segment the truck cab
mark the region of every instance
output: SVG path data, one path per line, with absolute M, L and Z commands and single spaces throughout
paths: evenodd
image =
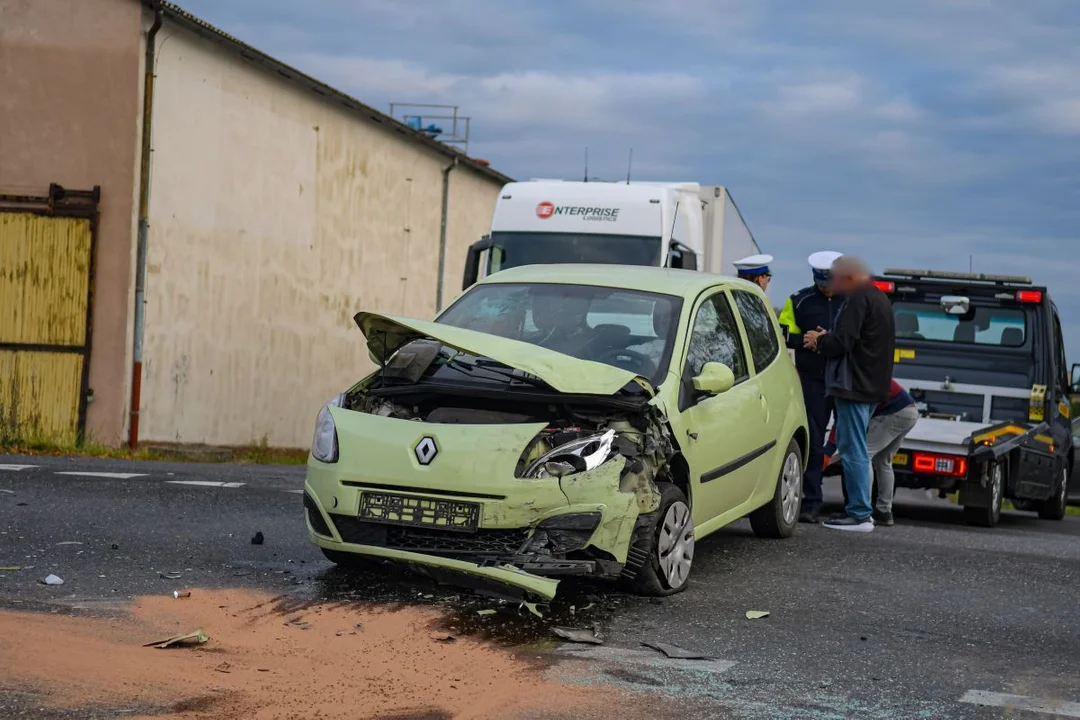
M 490 234 L 472 245 L 467 254 L 462 287 L 467 289 L 480 278 L 505 269 L 524 265 L 578 263 L 653 266 L 722 272 L 724 256 L 729 261 L 758 252 L 756 243 L 725 188 L 688 183 L 612 182 L 575 182 L 556 180 L 534 180 L 507 184 L 501 192 L 493 214 Z
M 895 379 L 909 391 L 917 403 L 921 416 L 893 460 L 897 486 L 936 489 L 944 493 L 959 492 L 959 500 L 970 523 L 991 527 L 998 522 L 1003 499 L 1010 499 L 1018 510 L 1037 511 L 1042 518 L 1059 520 L 1064 516 L 1068 483 L 1074 455 L 1069 393 L 1070 385 L 1059 314 L 1046 287 L 1037 286 L 1027 277 L 918 270 L 889 269 L 874 283 L 890 297 L 896 324 Z

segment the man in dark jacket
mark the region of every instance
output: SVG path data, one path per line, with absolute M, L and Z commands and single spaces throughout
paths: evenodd
M 787 346 L 794 351 L 795 364 L 799 375 L 808 422 L 809 436 L 808 465 L 803 477 L 803 497 L 799 521 L 817 523 L 822 501 L 822 449 L 833 406 L 825 391 L 825 374 L 826 358 L 804 347 L 803 332 L 817 328 L 831 330 L 842 302 L 831 290 L 831 265 L 841 254 L 834 251 L 819 251 L 809 256 L 808 261 L 813 273 L 814 284 L 800 290 L 789 297 L 779 317 L 779 322 L 787 340 Z
M 822 328 L 804 333 L 804 345 L 827 358 L 826 378 L 827 392 L 835 401 L 839 449 L 843 466 L 843 481 L 849 499 L 844 513 L 825 522 L 825 526 L 837 529 L 870 532 L 875 527 L 872 515 L 870 461 L 867 444 L 868 426 L 875 406 L 889 400 L 895 349 L 895 322 L 889 298 L 872 283 L 871 274 L 866 264 L 854 256 L 841 256 L 832 265 L 834 288 L 846 298 L 831 332 Z

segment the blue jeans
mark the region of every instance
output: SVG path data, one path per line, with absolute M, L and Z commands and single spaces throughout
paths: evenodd
M 874 403 L 857 402 L 838 398 L 835 401 L 837 421 L 837 447 L 841 457 L 844 487 L 848 497 L 846 509 L 846 515 L 862 520 L 869 518 L 872 514 L 870 461 L 867 444 L 867 432 L 872 413 L 875 407 Z

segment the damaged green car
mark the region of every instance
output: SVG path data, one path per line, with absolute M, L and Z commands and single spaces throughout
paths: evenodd
M 620 580 L 644 595 L 667 595 L 686 588 L 698 539 L 746 515 L 760 537 L 789 537 L 796 529 L 808 435 L 799 380 L 782 344 L 780 331 L 762 290 L 744 281 L 688 271 L 592 265 L 509 268 L 474 285 L 431 323 L 362 312 L 354 318 L 379 369 L 327 404 L 318 415 L 303 497 L 310 538 L 334 562 L 346 566 L 364 558 L 389 559 L 468 576 L 533 596 L 553 598 L 560 578 L 582 576 Z

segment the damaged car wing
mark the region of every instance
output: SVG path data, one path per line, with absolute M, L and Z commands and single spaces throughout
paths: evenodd
M 536 376 L 561 393 L 597 395 L 614 395 L 632 381 L 651 388 L 646 380 L 633 372 L 602 363 L 579 359 L 532 344 L 444 324 L 404 318 L 368 312 L 359 312 L 353 318 L 367 340 L 367 346 L 373 358 L 384 360 L 410 341 L 420 338 L 432 338 L 456 350 L 492 359 L 510 367 Z

